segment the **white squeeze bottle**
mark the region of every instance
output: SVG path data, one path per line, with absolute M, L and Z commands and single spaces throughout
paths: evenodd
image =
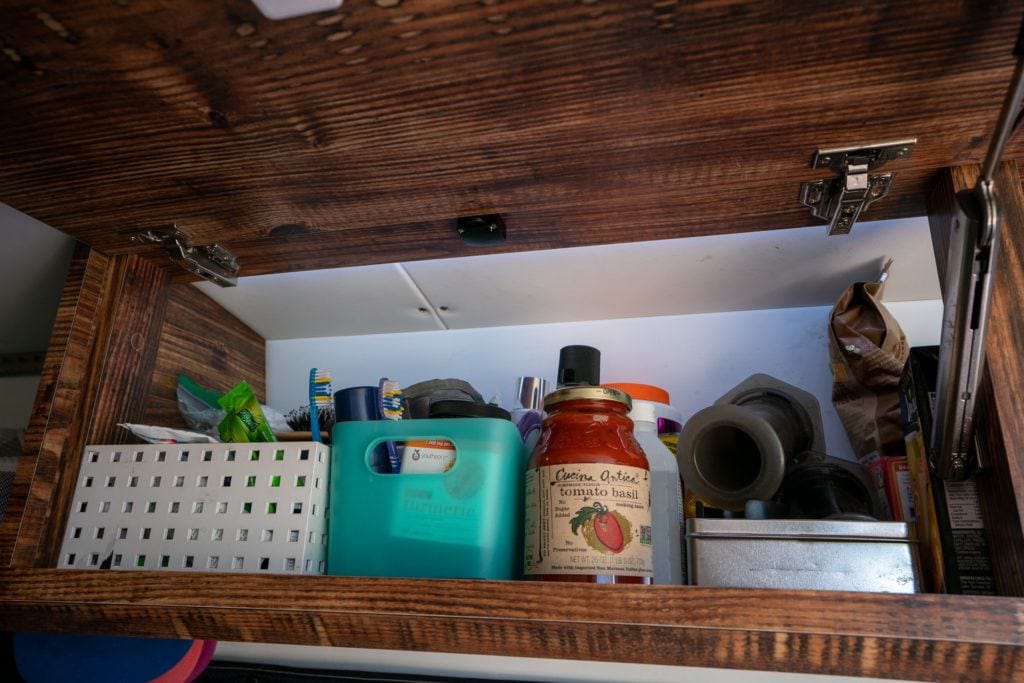
M 683 500 L 681 482 L 676 458 L 660 439 L 658 433 L 657 404 L 651 401 L 634 398 L 629 416 L 634 423 L 634 434 L 648 460 L 651 479 L 650 489 L 652 520 L 653 584 L 683 584 L 682 534 L 683 514 Z M 645 395 L 645 389 L 656 389 L 647 385 L 625 384 L 607 384 L 621 389 L 632 395 Z

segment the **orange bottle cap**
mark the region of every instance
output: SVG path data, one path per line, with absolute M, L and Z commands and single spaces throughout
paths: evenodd
M 637 383 L 609 383 L 602 386 L 618 389 L 626 393 L 634 400 L 642 400 L 666 404 L 670 406 L 670 396 L 667 391 L 659 387 L 652 385 Z

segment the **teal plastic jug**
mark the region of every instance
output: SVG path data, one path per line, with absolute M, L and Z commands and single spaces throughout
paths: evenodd
M 510 421 L 490 418 L 460 419 L 349 422 L 336 424 L 332 432 L 327 573 L 333 575 L 432 578 L 513 579 L 519 572 L 524 458 L 522 443 L 517 429 Z M 444 439 L 455 444 L 455 463 L 447 472 L 422 474 L 380 474 L 370 468 L 374 448 L 384 441 L 402 441 Z

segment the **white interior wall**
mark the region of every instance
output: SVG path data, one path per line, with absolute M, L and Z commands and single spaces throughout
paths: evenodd
M 472 329 L 271 341 L 267 343 L 268 404 L 284 412 L 307 402 L 309 368 L 331 369 L 334 390 L 349 386 L 375 384 L 385 375 L 406 386 L 425 379 L 455 377 L 470 381 L 487 399 L 499 391 L 507 408 L 518 375 L 536 375 L 555 381 L 559 348 L 568 344 L 588 344 L 602 351 L 602 382 L 637 381 L 666 387 L 684 419 L 706 406 L 751 374 L 764 372 L 815 394 L 821 403 L 828 451 L 834 456 L 852 458 L 849 443 L 830 402 L 831 378 L 827 353 L 827 323 L 830 307 L 796 308 Z M 936 301 L 890 303 L 912 346 L 938 343 L 941 303 Z

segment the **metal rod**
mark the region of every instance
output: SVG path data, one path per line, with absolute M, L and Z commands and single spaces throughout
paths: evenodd
M 1024 24 L 1022 24 L 1015 52 L 1018 59 L 1008 92 L 1001 111 L 996 127 L 996 131 L 991 140 L 982 171 L 981 180 L 992 180 L 1001 157 L 1005 147 L 1013 131 L 1015 121 L 1024 101 L 1024 53 Z

